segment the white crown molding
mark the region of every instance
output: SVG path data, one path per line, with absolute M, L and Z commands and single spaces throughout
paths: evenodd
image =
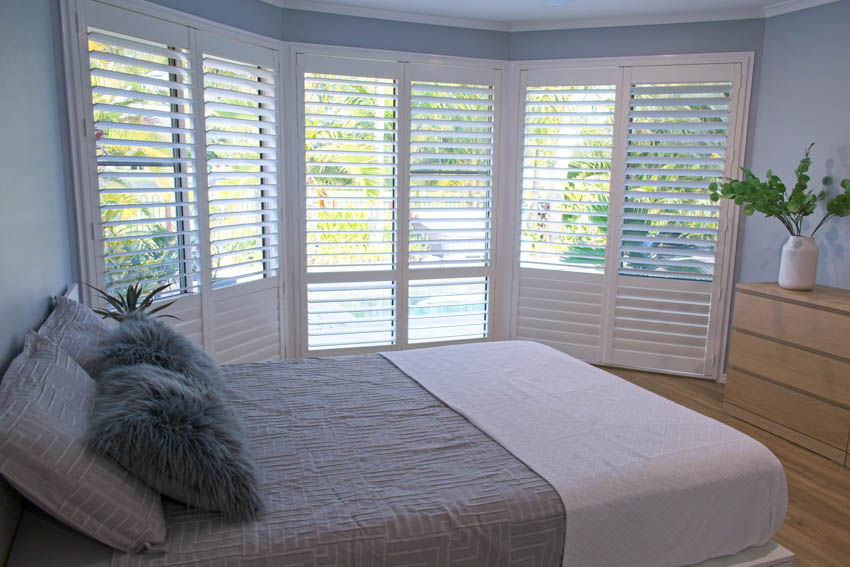
M 564 20 L 530 21 L 510 22 L 509 31 L 514 32 L 556 30 L 565 29 L 600 28 L 630 26 L 675 24 L 750 19 L 759 19 L 764 17 L 762 10 L 757 7 L 721 12 L 705 12 L 681 14 L 607 17 Z
M 395 21 L 507 32 L 540 31 L 551 30 L 688 23 L 767 18 L 835 2 L 839 0 L 784 0 L 761 7 L 746 7 L 734 10 L 697 12 L 686 14 L 665 14 L 576 19 L 514 21 L 510 22 L 486 19 L 465 18 L 431 15 L 406 11 L 375 9 L 318 0 L 261 0 L 261 1 L 284 8 Z
M 839 0 L 784 0 L 779 2 L 765 6 L 763 10 L 764 12 L 764 17 L 771 17 L 823 5 L 835 2 Z

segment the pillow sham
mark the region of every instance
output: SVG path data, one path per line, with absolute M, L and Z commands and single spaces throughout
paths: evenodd
M 62 296 L 57 296 L 55 307 L 47 319 L 39 329 L 38 334 L 47 338 L 71 356 L 87 373 L 91 374 L 96 370 L 97 348 L 100 342 L 109 333 L 109 327 L 101 318 L 85 305 Z
M 98 380 L 101 373 L 115 367 L 139 364 L 148 364 L 161 367 L 180 374 L 199 388 L 221 391 L 224 387 L 225 379 L 223 373 L 206 352 L 178 331 L 172 329 L 156 318 L 143 313 L 133 313 L 127 317 L 114 329 L 109 332 L 97 352 L 97 364 L 98 372 L 94 377 Z
M 113 367 L 101 373 L 98 385 L 98 394 L 91 420 L 88 435 L 89 444 L 97 452 L 110 456 L 150 486 L 174 499 L 201 509 L 221 512 L 226 521 L 245 521 L 254 519 L 263 509 L 262 491 L 246 437 L 225 396 L 209 388 L 201 388 L 177 372 L 150 364 Z
M 165 540 L 165 523 L 160 496 L 113 461 L 96 454 L 85 446 L 86 427 L 95 397 L 96 384 L 72 358 L 56 345 L 32 331 L 26 337 L 23 352 L 12 361 L 0 385 L 0 471 L 15 488 L 44 510 L 74 528 L 116 549 L 127 552 L 137 552 L 163 544 Z

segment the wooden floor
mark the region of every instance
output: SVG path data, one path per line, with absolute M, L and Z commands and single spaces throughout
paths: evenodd
M 730 425 L 763 443 L 779 458 L 785 469 L 789 491 L 789 505 L 785 523 L 773 539 L 796 554 L 795 567 L 850 567 L 850 470 L 842 467 L 829 460 L 726 414 L 722 411 L 723 385 L 711 381 L 668 376 L 659 374 L 610 368 L 605 369 L 629 381 L 701 413 Z

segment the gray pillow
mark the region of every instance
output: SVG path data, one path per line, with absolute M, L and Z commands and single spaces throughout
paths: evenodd
M 155 365 L 139 364 L 131 366 L 115 366 L 101 373 L 98 383 L 98 393 L 88 432 L 89 445 L 96 451 L 110 456 L 150 486 L 174 499 L 204 510 L 220 511 L 226 521 L 245 521 L 254 519 L 263 509 L 261 488 L 245 434 L 224 395 L 209 388 L 201 388 L 178 373 Z
M 38 334 L 45 337 L 69 354 L 73 360 L 83 368 L 87 373 L 92 374 L 95 370 L 98 355 L 97 348 L 101 340 L 106 337 L 110 329 L 104 320 L 85 305 L 62 296 L 57 296 L 55 307 L 47 319 L 39 329 Z
M 150 364 L 181 374 L 199 388 L 209 389 L 219 392 L 223 391 L 225 379 L 221 370 L 205 352 L 188 338 L 157 319 L 142 313 L 134 313 L 123 320 L 118 327 L 108 333 L 98 350 L 97 372 L 92 376 L 98 381 L 103 372 L 116 367 L 138 364 Z
M 0 385 L 0 473 L 27 498 L 55 517 L 78 530 L 114 548 L 128 552 L 138 551 L 163 544 L 165 537 L 165 523 L 160 496 L 112 460 L 96 454 L 87 448 L 85 443 L 86 427 L 95 397 L 96 384 L 72 358 L 56 345 L 31 331 L 26 337 L 23 352 L 12 361 Z

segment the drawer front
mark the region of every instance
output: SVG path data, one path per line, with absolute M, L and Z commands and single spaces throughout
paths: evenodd
M 734 313 L 734 328 L 748 331 L 834 355 L 850 360 L 850 317 L 832 312 L 815 309 L 796 304 L 766 298 L 746 293 L 737 292 Z
M 771 341 L 735 330 L 732 334 L 729 364 L 733 367 L 805 391 L 850 408 L 850 363 Z
M 785 426 L 841 450 L 846 450 L 850 433 L 850 411 L 733 369 L 729 370 L 725 390 L 725 401 Z

